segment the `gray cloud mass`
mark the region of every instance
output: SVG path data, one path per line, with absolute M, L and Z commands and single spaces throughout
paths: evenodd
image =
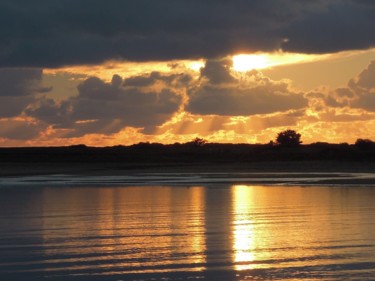
M 172 89 L 167 88 L 163 88 L 157 91 L 153 91 L 147 90 L 143 87 L 127 87 L 120 76 L 114 75 L 111 82 L 106 82 L 96 77 L 89 78 L 82 82 L 78 87 L 78 95 L 70 98 L 59 103 L 49 98 L 42 98 L 37 105 L 27 110 L 28 115 L 60 129 L 68 129 L 71 131 L 64 137 L 78 137 L 86 134 L 93 133 L 110 134 L 115 133 L 127 126 L 142 128 L 144 133 L 151 133 L 155 127 L 164 123 L 178 110 L 181 104 L 182 97 Z M 157 75 L 153 74 L 157 77 L 164 77 L 161 75 Z
M 372 61 L 368 67 L 360 73 L 358 77 L 349 81 L 348 85 L 349 89 L 355 93 L 357 97 L 350 102 L 352 107 L 365 109 L 365 110 L 375 112 L 375 61 Z
M 287 51 L 318 53 L 352 49 L 362 49 L 375 46 L 375 6 L 372 1 L 348 0 L 317 0 L 313 1 L 301 0 L 235 0 L 231 1 L 221 0 L 112 0 L 108 1 L 94 0 L 89 1 L 81 0 L 13 0 L 0 2 L 0 67 L 11 66 L 57 67 L 64 65 L 91 64 L 99 63 L 111 59 L 121 59 L 133 61 L 165 61 L 175 59 L 216 58 L 239 52 L 269 51 L 281 48 Z
M 11 120 L 5 120 L 7 121 L 0 120 L 0 138 L 6 138 L 16 140 L 29 140 L 39 136 L 40 132 L 46 127 L 40 126 L 38 124 L 28 123 L 23 121 Z
M 190 87 L 188 91 L 189 99 L 186 110 L 194 114 L 210 115 L 243 116 L 281 112 L 291 110 L 301 109 L 307 106 L 307 99 L 300 93 L 294 93 L 288 89 L 288 84 L 283 82 L 275 82 L 255 71 L 247 73 L 247 78 L 256 81 L 250 85 L 243 80 L 232 77 L 227 61 L 207 61 L 206 66 L 201 69 L 201 83 L 197 86 Z
M 14 117 L 22 113 L 28 105 L 34 101 L 36 94 L 47 92 L 51 89 L 41 87 L 42 73 L 42 69 L 30 68 L 25 69 L 19 68 L 0 68 L 0 118 L 5 118 Z

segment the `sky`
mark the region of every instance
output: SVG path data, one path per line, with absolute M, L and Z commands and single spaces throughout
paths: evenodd
M 141 142 L 156 142 L 165 143 L 186 142 L 200 136 L 210 142 L 233 143 L 267 143 L 275 138 L 278 132 L 289 128 L 301 133 L 303 143 L 325 142 L 338 143 L 354 143 L 357 138 L 375 139 L 375 1 L 371 0 L 230 0 L 107 0 L 13 0 L 0 2 L 0 146 L 53 146 L 83 144 L 93 146 L 128 145 Z

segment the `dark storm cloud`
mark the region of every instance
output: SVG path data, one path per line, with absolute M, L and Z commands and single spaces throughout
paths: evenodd
M 98 63 L 110 59 L 122 59 L 137 61 L 206 58 L 216 58 L 239 52 L 266 51 L 278 49 L 282 46 L 285 38 L 290 39 L 284 49 L 302 52 L 306 51 L 316 53 L 357 48 L 366 48 L 374 45 L 375 7 L 371 1 L 330 0 L 318 0 L 312 1 L 302 0 L 236 0 L 232 1 L 222 0 L 113 0 L 109 1 L 93 0 L 89 1 L 81 0 L 14 0 L 0 2 L 0 66 L 29 66 L 52 67 L 88 63 Z
M 343 0 L 339 1 L 326 1 L 331 3 L 328 8 L 322 11 L 314 12 L 310 13 L 296 21 L 284 29 L 285 37 L 290 40 L 284 45 L 284 49 L 296 52 L 317 53 L 325 53 L 351 49 L 366 49 L 374 46 L 375 42 L 375 37 L 372 35 L 375 34 L 375 8 L 374 1 L 356 1 Z
M 107 83 L 96 77 L 89 78 L 78 86 L 78 95 L 62 102 L 58 103 L 50 99 L 45 98 L 40 100 L 39 104 L 27 110 L 27 114 L 52 125 L 56 128 L 72 130 L 65 137 L 78 137 L 86 134 L 93 133 L 111 134 L 119 131 L 126 126 L 142 128 L 144 133 L 151 133 L 155 127 L 164 123 L 177 111 L 181 104 L 182 100 L 181 96 L 172 89 L 164 88 L 157 90 L 144 89 L 143 87 L 125 87 L 122 79 L 119 75 L 114 75 L 112 81 Z M 154 73 L 153 75 L 162 79 L 163 75 Z M 143 83 L 149 87 L 151 83 Z M 148 76 L 143 78 L 147 80 Z

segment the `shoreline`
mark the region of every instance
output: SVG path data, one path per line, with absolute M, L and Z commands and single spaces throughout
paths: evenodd
M 59 174 L 86 175 L 130 175 L 135 173 L 144 172 L 216 172 L 220 173 L 231 172 L 296 172 L 334 172 L 338 173 L 343 172 L 350 173 L 371 172 L 375 172 L 375 162 L 347 161 L 263 161 L 241 162 L 166 162 L 152 163 L 154 162 L 140 163 L 104 162 L 100 163 L 96 162 L 91 163 L 87 162 L 0 162 L 0 178 L 10 176 L 46 175 Z
M 191 164 L 187 163 L 171 165 L 161 163 L 155 164 L 145 163 L 141 165 L 128 165 L 112 163 L 19 163 L 0 163 L 0 187 L 9 186 L 48 185 L 57 186 L 124 186 L 147 185 L 173 185 L 186 186 L 218 184 L 282 185 L 362 185 L 375 186 L 375 163 L 323 161 L 295 161 L 287 162 L 269 161 L 267 162 L 235 163 L 199 163 Z
M 38 176 L 29 176 L 0 178 L 0 188 L 25 187 L 23 188 L 34 187 L 128 187 L 151 186 L 170 186 L 191 187 L 202 186 L 211 187 L 235 185 L 268 186 L 337 186 L 345 187 L 350 186 L 361 187 L 359 186 L 375 187 L 375 173 L 357 174 L 334 174 L 330 175 L 312 174 L 304 174 L 304 177 L 295 177 L 297 174 L 284 174 L 282 178 L 275 174 L 263 175 L 255 174 L 247 174 L 247 177 L 238 178 L 236 174 L 232 174 L 225 178 L 222 177 L 218 178 L 211 174 L 183 175 L 171 174 L 167 176 L 163 173 L 162 177 L 158 178 L 158 174 L 145 175 L 143 174 L 131 177 L 115 176 L 84 176 L 60 175 Z

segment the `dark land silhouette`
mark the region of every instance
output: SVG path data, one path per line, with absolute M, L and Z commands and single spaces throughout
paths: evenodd
M 301 171 L 305 170 L 314 171 L 374 171 L 375 165 L 375 143 L 369 140 L 360 139 L 354 144 L 343 144 L 316 143 L 305 145 L 300 144 L 292 146 L 271 142 L 267 144 L 232 144 L 208 143 L 202 139 L 198 139 L 181 144 L 140 143 L 128 146 L 96 147 L 90 147 L 83 145 L 77 145 L 61 147 L 33 147 L 11 148 L 0 148 L 0 176 L 27 174 L 62 173 L 76 173 L 93 172 L 103 170 L 140 170 L 149 169 L 167 171 L 189 171 L 200 170 L 215 171 L 219 170 L 248 171 L 258 170 L 267 171 Z

